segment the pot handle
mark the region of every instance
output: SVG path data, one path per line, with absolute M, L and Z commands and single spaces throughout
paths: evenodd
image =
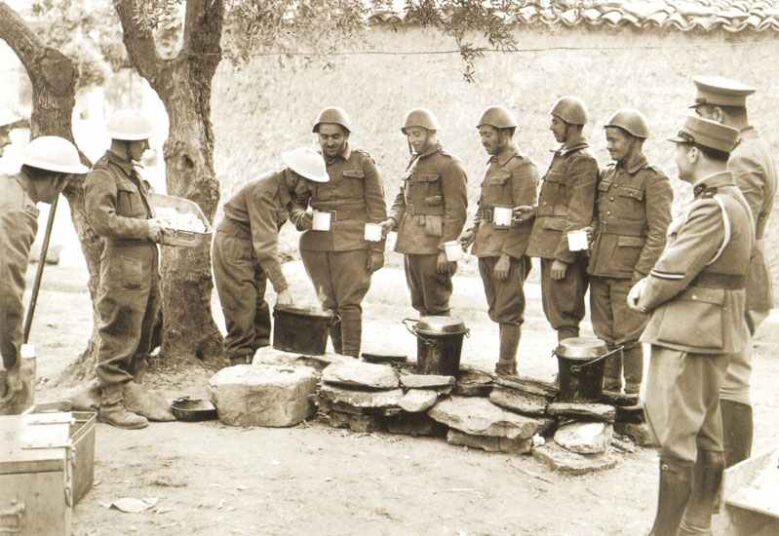
M 602 360 L 618 352 L 621 352 L 624 348 L 624 344 L 616 347 L 612 350 L 608 352 L 581 365 L 575 365 L 571 366 L 571 372 L 577 373 L 583 368 L 589 366 Z
M 409 333 L 410 333 L 416 337 L 419 335 L 415 332 L 413 328 L 408 325 L 413 322 L 415 326 L 419 321 L 416 319 L 410 318 L 406 318 L 402 320 L 402 322 Z

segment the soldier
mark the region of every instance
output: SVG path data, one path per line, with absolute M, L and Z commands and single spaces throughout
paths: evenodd
M 404 176 L 400 191 L 395 198 L 389 218 L 382 223 L 383 231 L 397 230 L 398 234 L 395 251 L 404 254 L 404 266 L 413 306 L 421 316 L 432 315 L 449 315 L 449 301 L 452 290 L 452 276 L 456 270 L 456 263 L 447 260 L 443 246 L 445 242 L 457 240 L 467 217 L 466 173 L 459 159 L 444 150 L 436 137 L 440 126 L 431 111 L 424 109 L 415 109 L 408 113 L 401 131 L 406 136 L 412 155 Z
M 735 184 L 733 174 L 727 170 L 728 155 L 737 142 L 738 130 L 708 120 L 689 116 L 676 138 L 676 160 L 680 179 L 693 185 L 695 198 L 685 212 L 685 216 L 670 226 L 667 247 L 646 278 L 640 280 L 630 291 L 627 301 L 631 307 L 652 316 L 640 340 L 651 344 L 651 356 L 645 401 L 646 418 L 660 448 L 660 476 L 658 508 L 651 535 L 660 536 L 707 534 L 711 534 L 710 523 L 724 468 L 722 428 L 719 395 L 729 360 L 748 344 L 749 334 L 744 317 L 745 287 L 754 241 L 754 229 L 748 204 Z
M 555 152 L 549 168 L 544 176 L 537 206 L 521 206 L 516 208 L 517 217 L 521 222 L 535 217 L 527 255 L 541 258 L 542 280 L 542 302 L 544 311 L 548 320 L 557 333 L 559 341 L 579 335 L 579 325 L 585 313 L 584 299 L 588 285 L 586 255 L 581 251 L 570 251 L 567 239 L 567 232 L 583 229 L 591 224 L 595 200 L 595 191 L 598 175 L 598 163 L 588 150 L 589 145 L 583 134 L 583 128 L 587 121 L 587 112 L 582 101 L 574 97 L 563 97 L 557 101 L 551 110 L 551 121 L 550 128 L 555 138 L 562 146 Z
M 602 174 L 598 184 L 593 240 L 589 262 L 591 317 L 595 334 L 612 348 L 623 345 L 622 359 L 617 356 L 608 356 L 605 367 L 604 390 L 620 394 L 622 387 L 622 375 L 624 370 L 625 394 L 638 395 L 643 374 L 643 350 L 638 340 L 648 320 L 646 316 L 627 308 L 626 297 L 633 284 L 647 275 L 664 249 L 667 228 L 670 222 L 673 193 L 669 180 L 661 171 L 649 164 L 642 151 L 643 145 L 649 134 L 646 119 L 639 111 L 624 108 L 615 113 L 605 126 L 608 151 L 614 161 Z
M 277 252 L 278 234 L 287 217 L 296 191 L 306 188 L 305 179 L 322 184 L 329 180 L 322 157 L 312 149 L 300 148 L 282 154 L 282 159 L 287 167 L 277 172 L 270 172 L 244 186 L 224 205 L 224 216 L 216 231 L 212 253 L 215 281 L 226 323 L 225 351 L 231 365 L 250 363 L 256 349 L 269 345 L 271 330 L 270 310 L 264 296 L 268 279 L 277 293 L 277 304 L 291 305 L 293 301 L 287 281 L 282 271 Z
M 22 328 L 24 307 L 22 302 L 25 286 L 25 277 L 31 247 L 37 233 L 38 202 L 52 203 L 67 184 L 69 176 L 86 174 L 89 169 L 81 164 L 78 150 L 70 141 L 55 136 L 43 136 L 32 140 L 25 150 L 21 171 L 12 176 L 0 176 L 0 350 L 6 374 L 5 397 L 9 399 L 22 388 L 19 377 L 20 351 L 23 340 Z
M 746 97 L 756 91 L 751 87 L 733 80 L 711 76 L 694 78 L 697 89 L 696 102 L 691 106 L 700 117 L 713 120 L 740 130 L 740 142 L 731 154 L 728 165 L 737 185 L 749 204 L 754 220 L 757 240 L 751 261 L 746 290 L 747 298 L 747 323 L 752 336 L 769 313 L 773 303 L 772 280 L 770 269 L 764 250 L 764 240 L 777 189 L 777 174 L 776 165 L 768 145 L 749 123 L 746 107 Z M 726 461 L 728 467 L 750 456 L 753 433 L 753 422 L 750 389 L 752 363 L 752 345 L 750 341 L 742 353 L 731 360 L 721 392 Z
M 359 357 L 362 331 L 362 301 L 370 286 L 371 275 L 384 265 L 384 241 L 369 242 L 364 239 L 365 223 L 379 223 L 387 217 L 382 180 L 373 160 L 367 152 L 350 146 L 349 139 L 352 128 L 350 121 L 344 110 L 332 107 L 321 110 L 312 129 L 318 136 L 330 181 L 312 184 L 309 202 L 315 212 L 325 212 L 330 214 L 330 230 L 313 230 L 311 214 L 295 219 L 297 226 L 308 230 L 301 235 L 300 246 L 302 260 L 324 307 L 335 312 L 340 321 L 331 326 L 330 333 L 334 349 L 339 354 Z
M 130 429 L 144 428 L 148 425 L 146 418 L 126 410 L 123 403 L 123 386 L 145 368 L 151 346 L 152 329 L 159 309 L 158 243 L 161 239 L 162 229 L 158 221 L 153 218 L 148 199 L 149 186 L 133 167 L 149 146 L 148 140 L 153 130 L 151 121 L 136 111 L 127 110 L 116 113 L 108 122 L 108 132 L 112 140 L 110 148 L 94 165 L 85 182 L 85 206 L 88 221 L 96 233 L 104 239 L 97 299 L 97 309 L 99 317 L 97 378 L 101 389 L 99 419 L 113 426 Z
M 488 303 L 490 320 L 499 323 L 500 343 L 499 358 L 495 368 L 496 373 L 503 375 L 516 375 L 516 355 L 519 343 L 525 305 L 523 285 L 530 268 L 530 259 L 525 255 L 532 227 L 531 223 L 505 223 L 496 221 L 495 209 L 508 211 L 510 221 L 513 207 L 535 204 L 539 175 L 534 163 L 520 153 L 512 139 L 518 124 L 510 112 L 502 106 L 491 106 L 484 111 L 477 126 L 483 146 L 490 157 L 472 227 L 466 231 L 461 238 L 464 248 L 473 243 L 473 254 L 479 258 L 479 267 Z

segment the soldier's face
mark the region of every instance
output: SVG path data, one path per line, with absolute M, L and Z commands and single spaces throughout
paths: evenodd
M 333 158 L 342 152 L 348 139 L 348 133 L 339 125 L 327 123 L 319 124 L 318 133 L 318 137 L 321 149 L 324 155 L 329 158 Z
M 550 129 L 554 136 L 556 141 L 560 143 L 564 143 L 567 139 L 567 135 L 568 125 L 562 120 L 555 116 L 551 116 Z
M 491 155 L 498 155 L 505 145 L 505 141 L 499 130 L 489 125 L 483 125 L 478 129 L 482 144 L 486 152 Z
M 422 153 L 427 147 L 430 136 L 428 130 L 421 127 L 408 127 L 406 130 L 407 139 L 412 148 L 415 153 Z
M 128 142 L 128 157 L 133 161 L 139 162 L 142 158 L 145 151 L 149 148 L 149 144 L 148 140 L 139 140 L 137 141 L 132 141 Z
M 606 131 L 607 149 L 611 157 L 615 161 L 620 161 L 625 159 L 629 155 L 632 148 L 632 140 L 627 134 L 616 128 L 607 128 Z
M 46 203 L 52 203 L 57 196 L 62 192 L 68 183 L 70 176 L 67 176 L 59 174 L 52 174 L 49 178 L 40 180 L 36 186 L 37 200 Z
M 686 182 L 691 182 L 693 178 L 693 171 L 696 158 L 697 149 L 690 145 L 680 143 L 676 145 L 676 150 L 675 159 L 678 171 L 679 178 Z

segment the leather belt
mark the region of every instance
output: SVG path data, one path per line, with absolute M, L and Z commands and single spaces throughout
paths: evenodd
M 326 212 L 331 214 L 331 222 L 355 220 L 367 220 L 367 212 L 363 209 L 337 209 L 331 210 L 325 209 L 321 209 L 314 207 L 315 210 L 319 212 Z
M 626 222 L 622 223 L 611 223 L 599 221 L 597 231 L 600 234 L 609 234 L 626 236 L 645 237 L 645 227 L 643 223 L 639 224 Z
M 746 287 L 747 277 L 743 275 L 722 274 L 716 273 L 702 272 L 692 281 L 691 286 L 709 288 L 733 290 L 742 289 Z

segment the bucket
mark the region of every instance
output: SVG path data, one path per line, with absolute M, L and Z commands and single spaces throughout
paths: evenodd
M 605 358 L 617 352 L 621 352 L 622 347 L 618 347 L 612 351 L 608 351 L 606 343 L 596 338 L 577 337 L 565 339 L 561 342 L 553 353 L 558 359 L 559 373 L 558 377 L 559 391 L 556 401 L 565 402 L 596 402 L 600 400 L 602 393 Z
M 330 326 L 334 323 L 335 315 L 330 311 L 312 307 L 304 308 L 277 305 L 274 309 L 273 347 L 280 350 L 308 355 L 321 355 L 325 353 L 326 345 Z
M 432 374 L 454 376 L 458 376 L 463 341 L 463 337 L 470 333 L 461 320 L 453 317 L 443 316 L 425 316 L 417 320 L 408 318 L 403 320 L 407 330 L 417 338 L 417 372 L 421 374 Z

